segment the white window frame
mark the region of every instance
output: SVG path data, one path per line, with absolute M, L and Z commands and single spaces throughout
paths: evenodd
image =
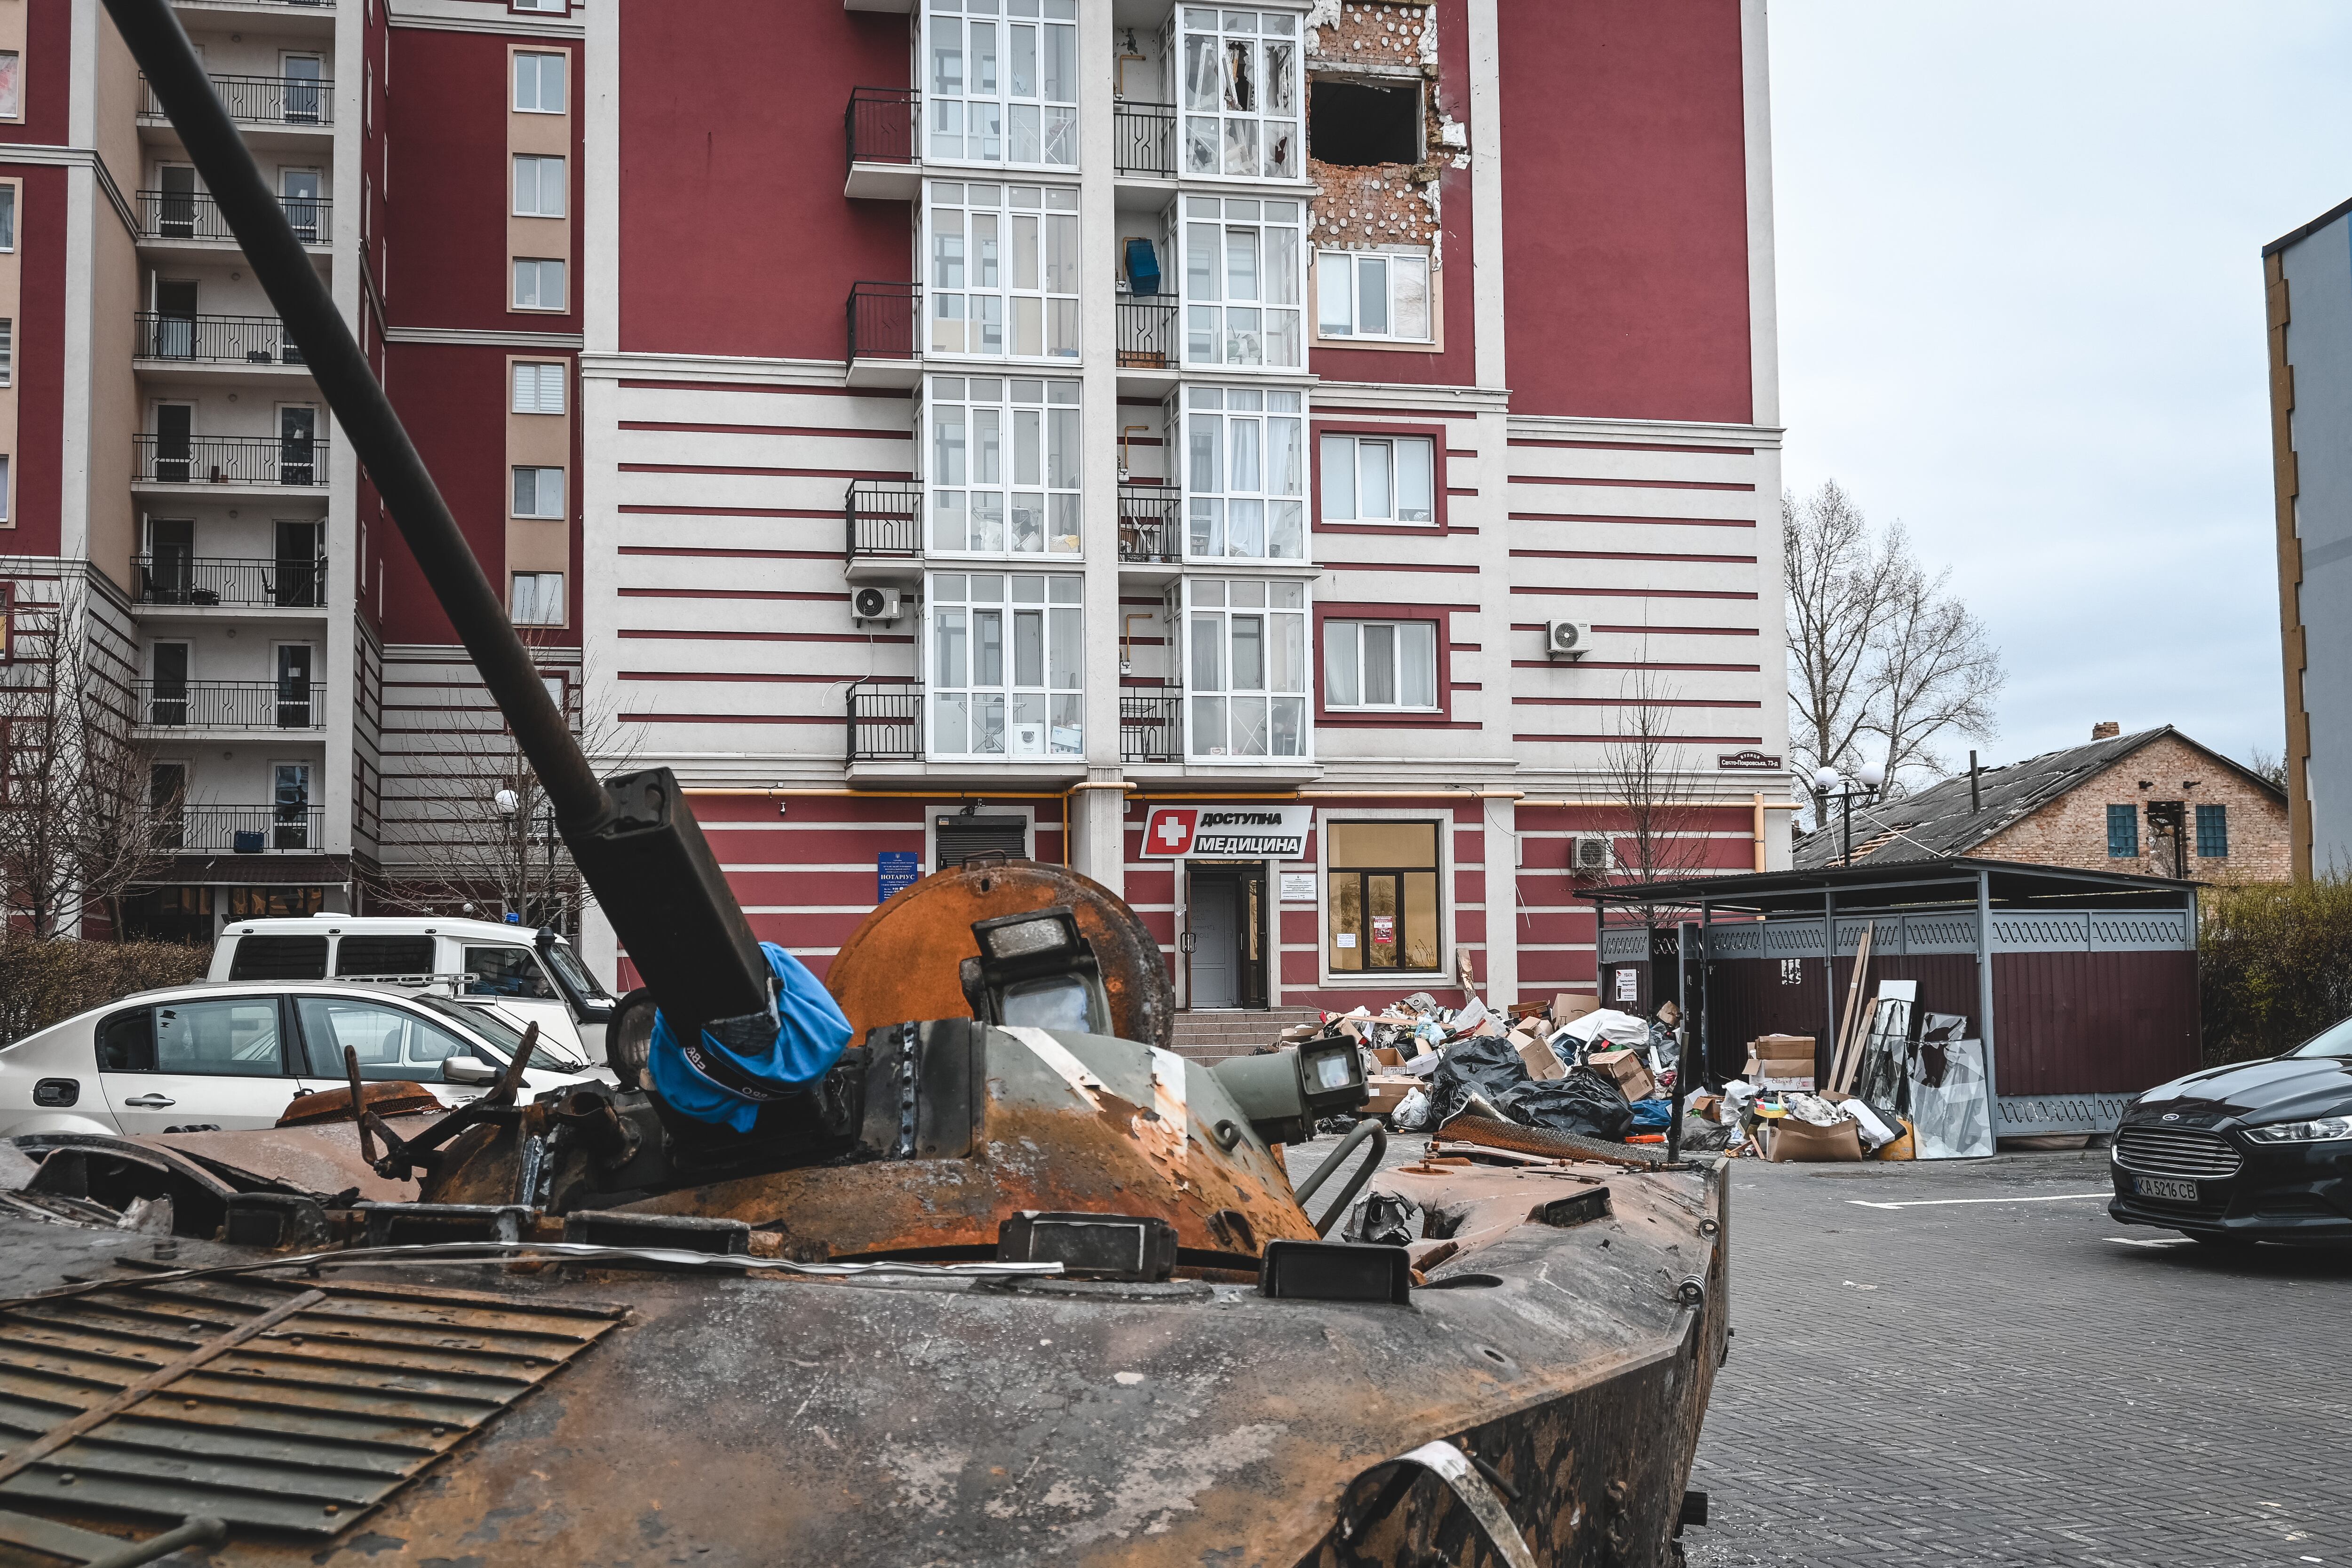
M 1186 193 L 1177 220 L 1180 276 L 1182 281 L 1185 369 L 1266 370 L 1296 374 L 1306 367 L 1306 249 L 1301 225 L 1307 204 L 1295 198 L 1230 198 Z
M 1003 376 L 931 377 L 921 423 L 926 434 L 925 553 L 939 557 L 1001 559 L 1076 558 L 1082 538 L 1083 417 L 1077 380 Z
M 514 626 L 563 626 L 566 622 L 568 601 L 562 571 L 519 571 L 510 573 L 509 620 Z
M 1362 249 L 1318 249 L 1315 260 L 1315 329 L 1317 341 L 1433 344 L 1437 317 L 1433 252 L 1423 247 L 1385 246 Z M 1411 292 L 1400 292 L 1399 282 L 1408 276 L 1418 276 L 1420 330 L 1398 330 L 1399 301 L 1411 301 Z M 1364 300 L 1376 291 L 1381 309 L 1373 329 L 1365 328 Z
M 1441 622 L 1392 618 L 1328 618 L 1322 625 L 1323 706 L 1334 713 L 1435 713 L 1443 710 L 1437 642 L 1444 630 Z M 1386 644 L 1388 701 L 1370 700 L 1375 644 Z M 1427 701 L 1408 701 L 1410 675 L 1424 674 Z M 1425 655 L 1425 668 L 1409 671 L 1408 661 Z
M 1082 579 L 1074 573 L 999 570 L 929 574 L 924 586 L 925 756 L 931 758 L 977 758 L 1003 761 L 1077 760 L 1085 757 L 1083 680 L 1086 651 Z M 1023 643 L 1035 637 L 1034 664 L 1024 667 Z
M 14 253 L 16 247 L 19 182 L 0 182 L 0 254 Z
M 1181 179 L 1303 180 L 1307 177 L 1302 17 L 1296 12 L 1180 4 L 1170 24 L 1171 62 L 1179 114 L 1178 161 Z
M 1305 561 L 1308 547 L 1306 488 L 1308 432 L 1302 392 L 1296 389 L 1188 385 L 1183 395 L 1181 479 L 1185 510 L 1183 550 L 1186 559 Z
M 1433 438 L 1417 434 L 1377 434 L 1367 432 L 1326 432 L 1319 436 L 1317 523 L 1358 523 L 1410 528 L 1433 527 L 1437 521 L 1438 454 Z M 1369 480 L 1377 476 L 1386 495 L 1378 496 Z M 1405 486 L 1418 485 L 1421 494 L 1408 495 Z M 1344 446 L 1346 461 L 1336 455 Z
M 1075 0 L 925 0 L 920 59 L 924 89 L 924 162 L 1017 168 L 1076 168 L 1078 162 L 1077 97 L 1080 63 Z
M 563 361 L 513 361 L 510 380 L 510 413 L 539 415 L 563 415 L 567 411 L 567 364 Z
M 1186 577 L 1182 583 L 1182 666 L 1187 758 L 1287 765 L 1311 759 L 1313 751 L 1311 613 L 1304 580 L 1297 579 Z
M 563 520 L 567 517 L 565 471 L 562 466 L 537 465 L 516 465 L 510 469 L 510 515 L 516 518 L 533 520 Z M 548 509 L 549 477 L 552 476 L 553 508 Z M 528 483 L 531 510 L 524 509 L 527 474 L 531 476 Z
M 569 53 L 564 51 L 519 50 L 512 52 L 510 70 L 510 106 L 512 112 L 565 115 L 569 98 Z M 546 103 L 550 62 L 553 62 L 554 104 Z
M 567 159 L 555 155 L 520 153 L 511 155 L 513 199 L 513 215 L 560 219 L 567 216 L 568 198 Z M 553 170 L 551 186 L 549 177 L 551 164 Z M 551 211 L 548 205 L 551 192 L 553 204 Z
M 14 386 L 13 338 L 13 318 L 0 318 L 0 389 Z
M 1082 258 L 1076 187 L 980 182 L 930 181 L 924 204 L 928 352 L 953 357 L 1002 358 L 1070 363 L 1079 356 Z
M 562 258 L 515 257 L 512 261 L 512 310 L 564 313 L 568 307 L 568 262 Z M 558 285 L 556 303 L 543 303 L 544 284 L 549 267 L 554 268 Z M 527 304 L 523 298 L 525 267 L 530 268 L 532 301 Z

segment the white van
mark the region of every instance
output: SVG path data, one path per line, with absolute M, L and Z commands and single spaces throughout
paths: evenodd
M 321 915 L 304 918 L 258 919 L 231 923 L 217 940 L 207 978 L 215 980 L 298 980 L 368 977 L 417 981 L 428 977 L 452 977 L 457 995 L 494 998 L 500 1011 L 523 1023 L 535 1022 L 555 1054 L 594 1065 L 604 1061 L 604 1029 L 615 1001 L 590 974 L 570 945 L 551 929 L 460 918 Z

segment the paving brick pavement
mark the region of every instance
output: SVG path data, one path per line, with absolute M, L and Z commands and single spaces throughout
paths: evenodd
M 2106 1186 L 2103 1152 L 1899 1166 L 1733 1166 L 1733 1348 L 1717 1383 L 1692 1485 L 1710 1492 L 1714 1523 L 1685 1534 L 1692 1568 L 2095 1565 L 2142 1568 L 2217 1568 L 2352 1561 L 2352 1255 L 2263 1248 L 2243 1255 L 2164 1241 L 2170 1234 L 2114 1223 L 2095 1198 L 1875 1209 L 1854 1203 L 2042 1198 Z

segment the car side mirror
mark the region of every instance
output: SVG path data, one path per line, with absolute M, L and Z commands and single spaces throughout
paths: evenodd
M 455 1083 L 479 1084 L 495 1082 L 499 1076 L 499 1069 L 475 1056 L 454 1056 L 445 1060 L 442 1064 L 442 1077 L 445 1082 Z

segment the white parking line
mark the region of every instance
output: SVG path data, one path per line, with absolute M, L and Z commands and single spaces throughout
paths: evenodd
M 1852 1199 L 1845 1200 L 1853 1205 L 1887 1210 L 1900 1209 L 1916 1207 L 1931 1207 L 1957 1205 L 2023 1203 L 2113 1197 L 2110 1190 L 2091 1193 L 2017 1197 L 1995 1197 L 1936 1200 L 1879 1201 Z

